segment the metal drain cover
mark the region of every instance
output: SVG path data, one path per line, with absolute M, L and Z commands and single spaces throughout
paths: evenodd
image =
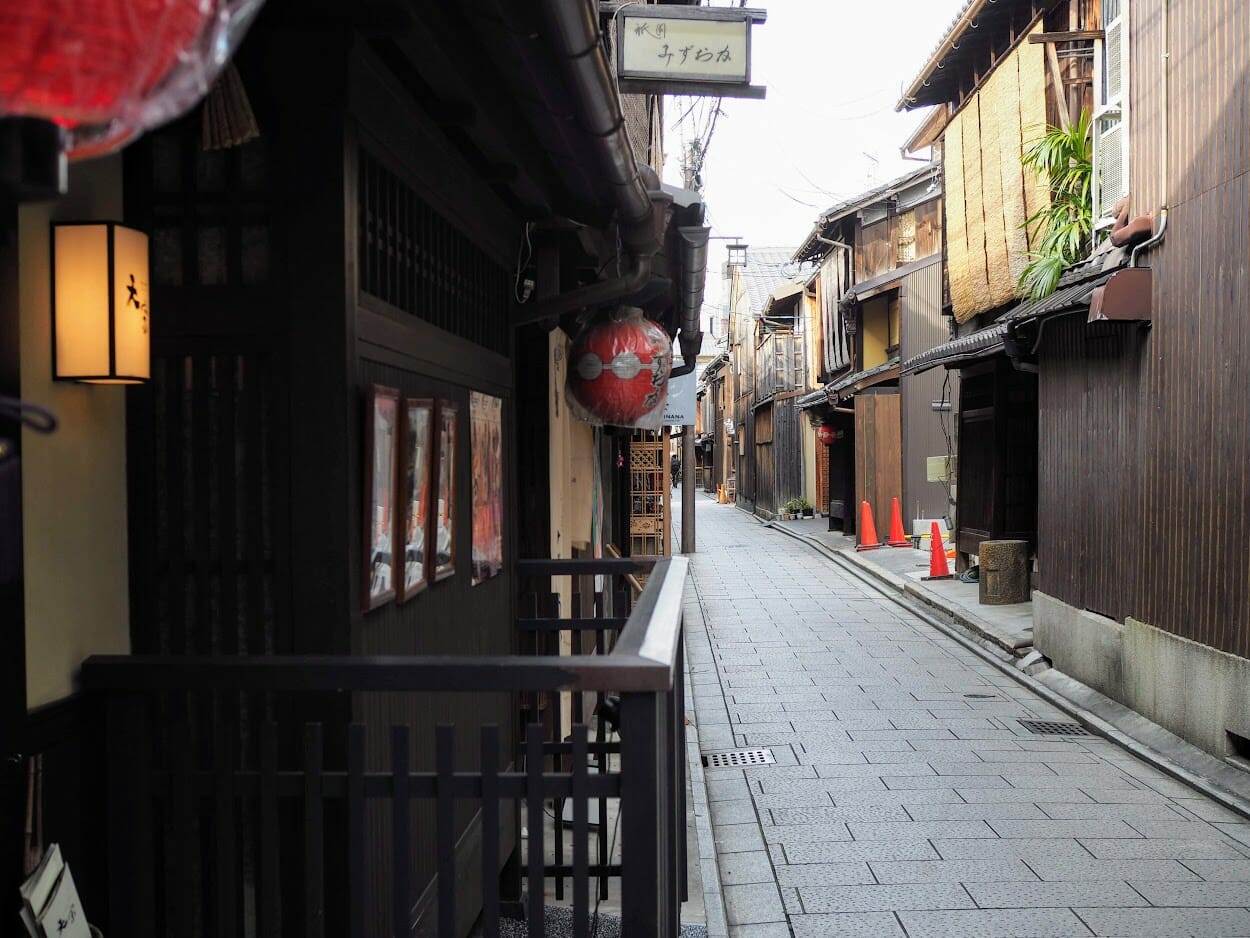
M 1020 719 L 1017 722 L 1033 734 L 1042 735 L 1077 736 L 1089 736 L 1093 735 L 1077 723 Z
M 775 756 L 770 748 L 760 748 L 758 749 L 748 749 L 709 753 L 702 755 L 702 761 L 705 767 L 734 767 L 767 765 L 776 764 Z

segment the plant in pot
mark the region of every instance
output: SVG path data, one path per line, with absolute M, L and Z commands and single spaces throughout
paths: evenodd
M 798 498 L 797 501 L 799 510 L 803 518 L 812 518 L 814 513 L 813 510 L 813 506 L 804 498 Z
M 800 507 L 797 499 L 791 498 L 782 505 L 782 512 L 783 520 L 791 520 L 799 515 Z

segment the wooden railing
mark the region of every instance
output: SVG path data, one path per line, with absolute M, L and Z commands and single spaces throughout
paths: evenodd
M 479 915 L 482 935 L 496 936 L 501 915 L 524 913 L 531 936 L 544 935 L 544 881 L 554 878 L 560 895 L 569 879 L 576 935 L 590 935 L 590 884 L 618 876 L 625 934 L 676 936 L 685 889 L 685 765 L 681 597 L 687 561 L 680 558 L 656 562 L 646 586 L 626 618 L 600 592 L 575 619 L 532 616 L 519 623 L 526 632 L 596 635 L 592 654 L 580 642 L 558 653 L 489 657 L 188 657 L 94 656 L 84 663 L 82 679 L 106 712 L 109 893 L 108 935 L 326 936 L 410 935 L 426 883 L 413 881 L 413 857 L 432 848 L 436 861 L 429 917 L 440 935 L 460 935 Z M 501 694 L 555 701 L 548 719 L 532 708 L 519 750 L 511 760 L 498 724 L 436 727 L 432 771 L 412 771 L 414 749 L 409 726 L 390 726 L 384 747 L 376 737 L 379 727 L 333 720 L 282 722 L 283 714 L 304 714 L 362 694 Z M 523 561 L 517 571 L 533 583 L 552 577 L 616 577 L 637 561 Z M 604 819 L 607 799 L 619 799 L 622 835 L 619 864 L 602 852 L 591 863 L 588 826 L 592 801 Z M 255 764 L 236 759 L 241 729 L 237 720 L 210 721 L 240 699 L 261 701 L 245 711 Z M 379 916 L 365 871 L 379 865 L 378 838 L 384 839 L 390 906 Z M 523 817 L 529 830 L 522 863 L 512 865 L 515 879 L 524 881 L 530 901 L 519 904 L 504 869 Z M 480 856 L 466 869 L 463 846 L 465 805 L 480 836 Z M 549 803 L 555 807 L 555 863 L 545 858 L 544 812 Z M 433 805 L 433 829 L 414 832 L 414 809 Z M 558 702 L 565 691 L 576 701 L 567 738 Z M 619 735 L 608 732 L 608 697 L 619 712 Z M 469 909 L 459 878 L 476 877 Z M 571 822 L 561 820 L 565 801 L 571 802 Z M 201 731 L 206 713 L 213 728 L 206 739 Z

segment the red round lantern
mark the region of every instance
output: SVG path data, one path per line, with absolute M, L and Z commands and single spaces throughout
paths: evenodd
M 0 115 L 43 118 L 66 129 L 71 156 L 92 156 L 113 149 L 141 131 L 175 117 L 203 97 L 260 4 L 254 0 L 44 0 L 27 2 L 10 1 L 0 18 Z
M 822 424 L 817 430 L 817 437 L 820 442 L 826 445 L 831 445 L 841 436 L 841 432 L 837 430 L 830 424 Z
M 609 425 L 633 426 L 663 404 L 667 382 L 672 364 L 672 347 L 668 336 L 659 325 L 643 316 L 641 309 L 625 308 L 587 326 L 577 336 L 569 353 L 568 388 L 574 400 L 598 422 Z

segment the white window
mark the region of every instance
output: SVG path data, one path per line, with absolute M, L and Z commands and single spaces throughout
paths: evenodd
M 1110 223 L 1117 202 L 1128 193 L 1129 175 L 1128 118 L 1129 51 L 1128 8 L 1130 0 L 1103 0 L 1102 9 L 1104 32 L 1100 59 L 1095 66 L 1095 112 L 1093 116 L 1093 208 L 1096 227 L 1103 227 Z

